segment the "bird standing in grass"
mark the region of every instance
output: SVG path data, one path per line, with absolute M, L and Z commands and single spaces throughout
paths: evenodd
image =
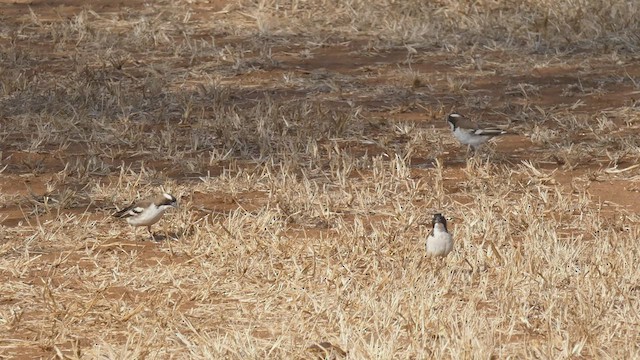
M 445 257 L 453 250 L 453 238 L 447 229 L 447 222 L 445 218 L 442 214 L 438 213 L 433 215 L 432 224 L 432 230 L 428 236 L 426 242 L 426 251 L 429 256 Z
M 146 226 L 153 240 L 153 234 L 151 231 L 151 226 L 159 221 L 163 214 L 170 207 L 177 208 L 177 199 L 172 195 L 164 192 L 163 194 L 145 199 L 135 203 L 113 214 L 114 217 L 122 218 L 126 218 L 128 223 L 133 226 Z
M 447 121 L 452 131 L 455 138 L 461 143 L 472 147 L 476 151 L 478 147 L 492 138 L 500 135 L 507 134 L 507 131 L 496 127 L 482 127 L 472 121 L 457 113 L 453 113 L 448 116 Z

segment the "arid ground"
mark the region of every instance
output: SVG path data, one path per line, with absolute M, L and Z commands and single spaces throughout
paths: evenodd
M 398 1 L 386 0 L 78 1 L 0 0 L 0 358 L 121 359 L 462 359 L 543 358 L 628 359 L 640 357 L 640 165 L 640 2 L 620 0 L 558 0 Z M 174 194 L 181 204 L 153 227 L 155 237 L 110 215 L 133 200 L 164 191 Z M 455 141 L 444 119 L 452 110 L 511 131 L 473 154 Z M 442 261 L 425 257 L 425 238 L 433 212 L 445 213 L 456 241 L 454 251 Z

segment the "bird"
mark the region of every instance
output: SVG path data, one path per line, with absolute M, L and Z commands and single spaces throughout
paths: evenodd
M 452 251 L 454 242 L 451 234 L 447 230 L 447 222 L 445 217 L 439 213 L 433 214 L 432 225 L 432 229 L 426 240 L 426 249 L 427 255 L 434 257 L 445 257 Z
M 507 131 L 496 127 L 481 127 L 476 123 L 457 113 L 451 113 L 447 118 L 447 122 L 451 129 L 455 138 L 462 144 L 471 146 L 475 152 L 478 147 L 492 138 L 500 135 L 507 134 Z
M 125 218 L 129 224 L 135 227 L 142 226 L 146 226 L 153 240 L 154 237 L 151 231 L 151 226 L 159 221 L 165 211 L 169 208 L 177 208 L 177 199 L 172 195 L 164 192 L 163 194 L 147 198 L 132 204 L 125 208 L 114 213 L 112 216 L 119 218 Z

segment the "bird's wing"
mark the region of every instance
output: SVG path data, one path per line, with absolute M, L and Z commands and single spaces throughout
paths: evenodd
M 479 128 L 475 129 L 473 133 L 476 135 L 495 136 L 504 134 L 508 133 L 505 130 L 493 127 L 489 127 L 491 128 Z
M 457 119 L 457 127 L 469 133 L 474 135 L 487 136 L 496 136 L 508 133 L 507 131 L 495 126 L 481 125 L 465 117 Z
M 112 216 L 116 217 L 123 218 L 134 216 L 139 214 L 144 211 L 144 209 L 148 207 L 151 203 L 151 202 L 147 200 L 132 204 L 129 206 L 116 212 Z
M 456 126 L 459 128 L 473 130 L 477 130 L 479 129 L 478 124 L 472 121 L 465 117 L 462 117 L 457 119 Z

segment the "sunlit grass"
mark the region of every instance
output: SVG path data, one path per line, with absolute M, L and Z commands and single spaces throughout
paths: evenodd
M 638 48 L 637 3 L 625 1 L 496 2 L 488 1 L 387 2 L 381 1 L 301 1 L 132 3 L 124 7 L 96 3 L 62 8 L 0 4 L 0 281 L 0 352 L 10 357 L 77 358 L 305 358 L 350 359 L 639 357 L 637 257 L 639 157 L 637 96 L 640 70 L 633 57 Z M 154 242 L 109 214 L 131 201 L 164 190 L 179 198 L 180 208 L 168 212 L 154 228 L 164 241 Z M 444 120 L 451 110 L 502 125 L 515 134 L 490 143 L 473 158 L 453 139 Z M 447 215 L 456 242 L 453 252 L 443 262 L 425 257 L 426 224 L 435 211 Z

